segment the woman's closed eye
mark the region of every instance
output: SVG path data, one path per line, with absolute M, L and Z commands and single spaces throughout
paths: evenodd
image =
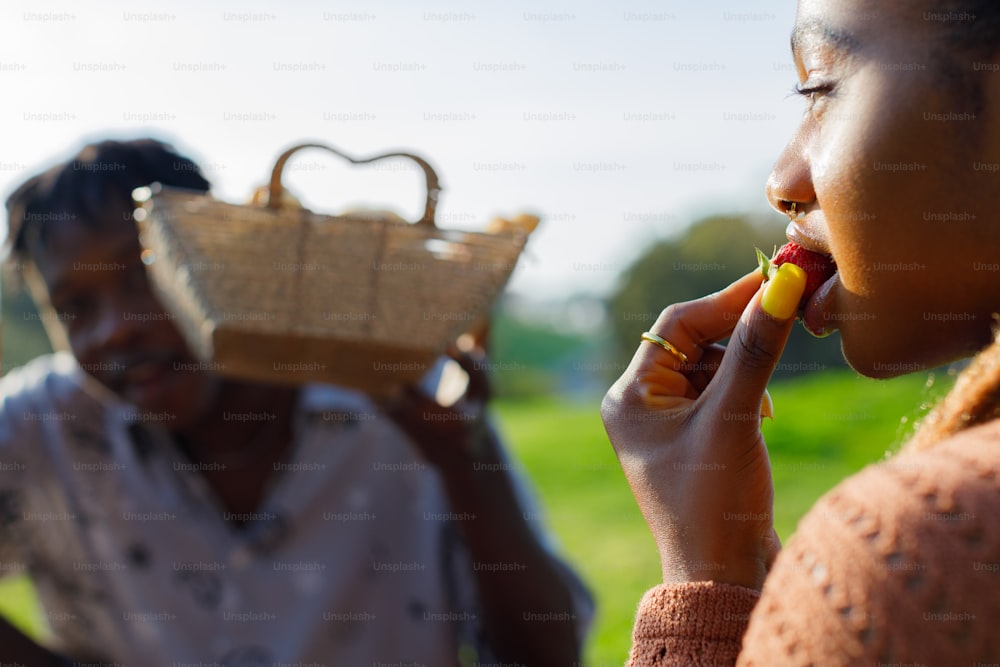
M 796 84 L 792 90 L 795 94 L 806 99 L 808 109 L 812 110 L 818 102 L 831 94 L 834 89 L 833 83 L 822 82 L 814 84 L 807 84 Z

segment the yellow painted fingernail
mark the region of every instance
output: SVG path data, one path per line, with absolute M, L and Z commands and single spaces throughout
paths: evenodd
M 765 287 L 761 303 L 762 307 L 771 317 L 781 320 L 785 320 L 795 315 L 800 300 L 805 289 L 807 277 L 805 271 L 796 265 L 790 263 L 786 263 L 779 266 Z

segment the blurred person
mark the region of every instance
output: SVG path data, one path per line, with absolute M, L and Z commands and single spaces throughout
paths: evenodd
M 24 182 L 8 199 L 8 255 L 23 265 L 25 279 L 57 351 L 5 376 L 0 388 L 0 561 L 22 563 L 36 587 L 50 630 L 42 647 L 0 621 L 0 661 L 42 666 L 94 660 L 126 665 L 224 664 L 230 667 L 289 663 L 456 665 L 474 660 L 533 665 L 575 665 L 592 610 L 591 596 L 539 527 L 529 491 L 486 419 L 489 391 L 481 349 L 455 356 L 470 377 L 466 394 L 455 407 L 442 406 L 415 387 L 381 406 L 360 393 L 331 385 L 280 386 L 221 377 L 196 360 L 149 285 L 132 213 L 131 191 L 152 182 L 207 192 L 209 185 L 194 162 L 155 139 L 93 142 L 69 160 Z
M 666 307 L 603 402 L 606 429 L 661 554 L 663 584 L 646 592 L 635 620 L 630 665 L 986 665 L 1000 660 L 1000 522 L 1000 344 L 996 331 L 1000 300 L 1000 219 L 996 206 L 1000 174 L 1000 2 L 911 0 L 878 4 L 861 0 L 800 0 L 791 44 L 806 112 L 768 180 L 767 195 L 774 208 L 789 215 L 788 239 L 835 262 L 837 272 L 810 295 L 804 291 L 811 274 L 786 263 L 766 284 L 757 270 L 713 295 Z M 884 378 L 973 357 L 952 389 L 897 454 L 850 477 L 816 503 L 783 550 L 773 527 L 773 482 L 760 424 L 765 388 L 799 311 L 806 328 L 820 335 L 839 329 L 844 357 L 861 375 Z

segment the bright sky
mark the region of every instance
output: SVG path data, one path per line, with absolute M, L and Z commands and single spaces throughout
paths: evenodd
M 478 229 L 494 216 L 536 211 L 544 219 L 509 287 L 515 292 L 550 298 L 581 292 L 607 293 L 622 269 L 651 241 L 683 228 L 700 215 L 722 211 L 766 211 L 763 181 L 804 107 L 788 94 L 795 80 L 788 44 L 795 2 L 627 0 L 621 3 L 455 0 L 348 2 L 175 2 L 159 5 L 130 0 L 97 3 L 4 1 L 0 8 L 0 88 L 3 92 L 0 194 L 6 196 L 23 177 L 78 148 L 84 138 L 151 135 L 166 139 L 202 164 L 219 198 L 240 202 L 267 177 L 280 150 L 302 140 L 319 140 L 361 157 L 402 147 L 423 155 L 436 167 L 445 188 L 438 211 L 440 226 Z M 325 212 L 360 203 L 385 205 L 413 219 L 422 209 L 422 178 L 398 162 L 383 169 L 342 167 L 333 157 L 314 150 L 294 159 L 285 183 L 313 209 Z

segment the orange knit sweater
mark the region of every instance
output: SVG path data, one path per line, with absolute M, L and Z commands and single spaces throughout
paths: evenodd
M 629 667 L 693 665 L 777 667 L 863 665 L 867 667 L 1000 666 L 1000 424 L 998 420 L 961 433 L 924 452 L 903 452 L 886 462 L 866 468 L 831 491 L 803 518 L 793 538 L 777 559 L 761 591 L 709 582 L 657 586 L 642 597 L 634 629 Z

